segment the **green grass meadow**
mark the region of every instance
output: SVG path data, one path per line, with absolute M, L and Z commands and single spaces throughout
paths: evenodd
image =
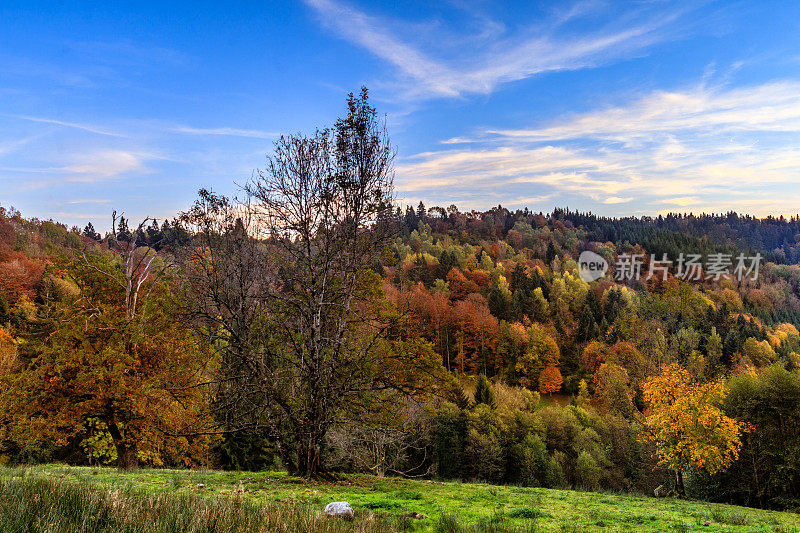
M 651 498 L 610 493 L 596 493 L 455 482 L 444 483 L 360 475 L 341 476 L 337 482 L 310 482 L 278 472 L 237 472 L 169 470 L 140 470 L 126 473 L 115 469 L 47 465 L 31 467 L 0 468 L 0 532 L 96 533 L 116 531 L 144 533 L 169 532 L 313 532 L 360 531 L 364 532 L 429 531 L 435 532 L 578 531 L 800 531 L 800 515 L 685 500 Z M 320 512 L 328 502 L 345 500 L 353 506 L 356 516 L 353 521 L 323 517 Z

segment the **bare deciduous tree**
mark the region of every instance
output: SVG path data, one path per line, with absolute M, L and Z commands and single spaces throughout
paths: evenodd
M 267 418 L 265 405 L 273 401 L 268 394 L 277 384 L 264 385 L 271 358 L 266 323 L 268 319 L 263 295 L 270 292 L 269 286 L 275 283 L 276 261 L 267 244 L 257 240 L 258 230 L 252 216 L 252 210 L 247 202 L 238 202 L 203 189 L 192 208 L 180 216 L 181 224 L 193 234 L 193 245 L 184 248 L 178 258 L 187 281 L 186 314 L 194 327 L 204 335 L 219 355 L 214 408 L 220 427 L 199 429 L 208 432 L 226 432 L 267 428 L 282 457 L 287 461 L 289 446 L 284 440 L 285 432 L 279 422 Z
M 318 471 L 326 434 L 343 404 L 372 388 L 375 340 L 375 330 L 362 336 L 370 325 L 367 309 L 362 305 L 356 313 L 356 305 L 369 299 L 369 285 L 363 278 L 377 254 L 384 248 L 388 234 L 378 220 L 391 208 L 393 152 L 384 127 L 367 101 L 367 93 L 364 89 L 359 97 L 349 96 L 347 117 L 338 121 L 332 131 L 321 131 L 310 137 L 298 136 L 283 137 L 276 143 L 275 152 L 268 165 L 248 186 L 262 228 L 282 262 L 278 275 L 278 283 L 265 299 L 286 340 L 288 347 L 277 356 L 296 369 L 292 407 L 275 414 L 293 421 L 298 471 L 313 477 Z
M 226 412 L 226 427 L 266 429 L 290 470 L 312 477 L 322 474 L 321 458 L 329 429 L 348 415 L 369 407 L 378 392 L 413 387 L 413 369 L 397 363 L 402 357 L 385 339 L 379 301 L 380 279 L 369 269 L 389 241 L 389 225 L 383 222 L 392 214 L 393 151 L 383 123 L 369 104 L 365 88 L 359 96 L 348 96 L 348 114 L 330 130 L 317 131 L 313 136 L 294 135 L 279 138 L 265 171 L 258 173 L 246 187 L 247 202 L 236 204 L 204 192 L 193 210 L 183 216 L 197 237 L 193 260 L 185 261 L 197 302 L 194 321 L 215 337 L 222 354 L 218 406 Z M 402 353 L 434 353 L 418 343 Z

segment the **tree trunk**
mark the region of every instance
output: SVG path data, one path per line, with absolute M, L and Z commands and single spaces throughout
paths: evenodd
M 306 476 L 310 479 L 315 479 L 319 477 L 320 473 L 320 446 L 312 436 L 309 440 L 306 459 Z
M 327 479 L 331 477 L 321 464 L 324 445 L 325 436 L 313 431 L 311 434 L 307 433 L 298 439 L 297 452 L 297 473 L 301 476 L 310 479 L 318 479 L 322 478 Z
M 675 473 L 676 479 L 676 492 L 679 497 L 685 497 L 685 489 L 683 476 L 682 471 L 676 469 Z
M 280 438 L 276 442 L 276 446 L 278 453 L 283 465 L 287 470 L 290 475 L 298 475 L 298 469 L 295 461 L 292 455 L 290 447 L 285 446 L 284 442 Z
M 115 444 L 118 456 L 117 465 L 120 469 L 129 470 L 133 470 L 138 468 L 138 448 L 136 443 L 130 443 L 120 442 Z
M 109 432 L 111 435 L 117 454 L 117 464 L 118 468 L 126 470 L 132 470 L 138 468 L 138 447 L 136 442 L 131 442 L 123 436 L 117 424 L 113 422 L 108 424 Z

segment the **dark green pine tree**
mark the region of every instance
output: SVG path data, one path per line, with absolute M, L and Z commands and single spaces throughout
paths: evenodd
M 437 270 L 437 277 L 444 280 L 447 276 L 451 269 L 455 266 L 457 261 L 454 252 L 450 252 L 446 250 L 441 253 L 439 260 L 439 266 Z
M 427 212 L 425 207 L 422 201 L 418 204 L 417 213 L 417 217 L 420 221 L 424 222 L 426 220 L 427 216 Z
M 494 286 L 489 293 L 488 304 L 490 311 L 495 317 L 502 320 L 507 318 L 508 310 L 508 304 L 501 290 L 496 286 Z
M 161 250 L 160 249 L 163 243 L 163 235 L 157 221 L 153 218 L 151 225 L 146 228 L 146 238 L 147 244 L 157 250 Z
M 0 290 L 0 325 L 4 324 L 8 322 L 10 318 L 10 307 L 6 296 L 4 292 Z
M 96 231 L 91 222 L 89 222 L 86 226 L 83 231 L 83 236 L 87 237 L 96 241 L 100 241 L 102 238 L 100 234 Z
M 548 242 L 548 246 L 546 251 L 546 255 L 545 259 L 547 264 L 550 265 L 557 255 L 557 252 L 555 247 L 552 242 Z
M 132 235 L 128 225 L 128 221 L 123 217 L 125 216 L 120 216 L 119 221 L 117 227 L 117 233 L 116 237 L 118 241 L 126 242 L 130 242 L 132 238 Z
M 530 307 L 530 302 L 531 298 L 525 289 L 518 289 L 513 292 L 510 308 L 510 316 L 513 320 L 521 322 L 526 315 Z
M 460 409 L 466 409 L 470 406 L 470 401 L 462 388 L 458 386 L 449 391 L 449 393 L 447 396 L 449 401 L 456 405 Z
M 484 374 L 481 374 L 478 379 L 475 394 L 475 405 L 484 404 L 493 409 L 496 407 L 495 397 L 488 379 Z
M 589 305 L 584 305 L 580 317 L 578 326 L 577 337 L 578 342 L 582 342 L 592 339 L 591 335 L 597 328 L 594 315 Z M 591 291 L 589 294 L 593 294 Z

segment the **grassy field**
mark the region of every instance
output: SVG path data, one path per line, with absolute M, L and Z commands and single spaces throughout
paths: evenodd
M 800 531 L 800 515 L 691 501 L 611 494 L 460 483 L 442 483 L 356 475 L 346 476 L 338 482 L 309 482 L 277 472 L 254 473 L 210 471 L 154 470 L 122 472 L 109 468 L 90 468 L 47 465 L 25 468 L 0 468 L 0 530 L 4 532 L 41 531 L 56 533 L 119 531 L 153 532 L 172 531 L 220 532 L 239 531 L 434 531 L 447 532 L 474 531 Z M 357 513 L 353 522 L 321 517 L 319 513 L 329 501 L 349 501 Z M 424 514 L 426 518 L 410 518 L 411 513 Z

